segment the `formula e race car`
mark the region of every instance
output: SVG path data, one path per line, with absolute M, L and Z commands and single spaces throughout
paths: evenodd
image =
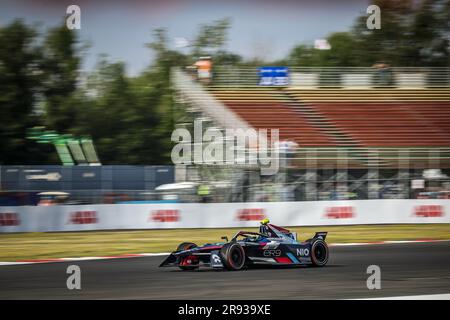
M 268 219 L 264 219 L 261 223 L 259 232 L 239 231 L 229 242 L 226 236 L 221 238 L 226 242 L 221 242 L 199 246 L 193 243 L 187 242 L 182 243 L 178 246 L 177 250 L 171 253 L 160 265 L 160 267 L 176 266 L 183 270 L 193 270 L 197 269 L 201 266 L 208 266 L 216 269 L 237 270 L 259 264 L 274 265 L 307 265 L 320 267 L 327 264 L 329 256 L 329 250 L 325 240 L 328 232 L 317 232 L 314 237 L 303 242 L 297 241 L 297 235 L 284 228 L 270 224 Z

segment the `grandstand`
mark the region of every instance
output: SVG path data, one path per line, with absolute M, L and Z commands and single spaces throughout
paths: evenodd
M 299 145 L 291 169 L 305 169 L 312 170 L 329 169 L 336 170 L 343 169 L 349 172 L 345 179 L 353 174 L 352 170 L 364 169 L 367 176 L 380 177 L 382 169 L 390 169 L 389 179 L 419 177 L 423 169 L 443 169 L 446 173 L 450 166 L 450 90 L 449 71 L 440 69 L 426 72 L 422 69 L 423 76 L 415 70 L 409 70 L 413 80 L 407 81 L 408 70 L 402 69 L 393 78 L 398 80 L 388 86 L 380 86 L 362 74 L 363 70 L 352 71 L 354 75 L 364 83 L 350 81 L 352 73 L 344 68 L 339 72 L 334 69 L 328 73 L 323 73 L 316 77 L 316 83 L 312 83 L 273 87 L 262 87 L 255 84 L 256 72 L 250 73 L 246 70 L 223 71 L 229 75 L 216 74 L 214 84 L 202 89 L 205 96 L 211 97 L 225 108 L 229 114 L 240 119 L 250 127 L 257 128 L 277 128 L 280 132 L 280 139 L 294 141 Z M 206 108 L 200 108 L 202 115 L 209 116 L 214 126 L 225 127 L 216 121 Z M 195 99 L 188 101 L 188 105 L 199 105 Z M 347 72 L 347 84 L 342 86 L 342 80 Z M 195 97 L 201 100 L 203 95 L 197 92 Z M 358 84 L 351 88 L 351 83 Z M 371 69 L 369 75 L 374 76 Z

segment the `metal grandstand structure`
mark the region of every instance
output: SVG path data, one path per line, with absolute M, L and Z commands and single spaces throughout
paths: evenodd
M 280 128 L 280 138 L 296 141 L 299 147 L 289 154 L 281 154 L 281 163 L 285 164 L 278 174 L 270 179 L 270 183 L 280 185 L 297 200 L 319 200 L 324 189 L 349 195 L 356 191 L 356 198 L 373 199 L 382 197 L 381 190 L 387 186 L 396 190 L 398 198 L 416 197 L 420 191 L 450 190 L 450 72 L 450 68 L 390 68 L 388 81 L 380 83 L 380 72 L 372 68 L 290 68 L 290 86 L 265 87 L 259 86 L 256 68 L 217 67 L 212 85 L 206 87 L 197 83 L 193 77 L 179 69 L 173 70 L 173 82 L 177 90 L 181 107 L 190 111 L 191 119 L 200 117 L 211 126 L 226 128 L 228 124 L 259 128 Z M 238 175 L 241 187 L 238 192 L 247 193 L 250 199 L 269 183 L 267 178 L 259 177 L 254 168 L 248 166 L 237 168 L 247 173 Z M 441 173 L 431 179 L 425 177 L 426 170 L 437 170 Z M 421 189 L 413 186 L 416 180 L 426 180 Z M 343 195 L 337 198 L 347 199 L 352 197 Z
M 409 67 L 394 67 L 381 71 L 379 69 L 368 67 L 289 67 L 291 86 L 298 83 L 300 87 L 321 88 L 343 88 L 347 87 L 352 89 L 377 87 L 392 88 L 410 87 L 421 88 L 450 88 L 450 68 L 440 67 L 429 67 L 425 68 Z M 219 66 L 214 69 L 213 86 L 221 87 L 255 87 L 258 83 L 258 75 L 255 67 Z

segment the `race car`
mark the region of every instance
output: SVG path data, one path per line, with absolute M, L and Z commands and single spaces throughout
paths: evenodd
M 264 219 L 261 223 L 259 232 L 239 231 L 229 242 L 226 236 L 221 238 L 226 242 L 211 243 L 198 246 L 194 243 L 188 242 L 184 242 L 179 245 L 176 251 L 172 252 L 160 265 L 160 267 L 178 267 L 182 270 L 193 270 L 197 269 L 201 266 L 211 267 L 215 269 L 238 270 L 260 264 L 286 266 L 286 265 L 311 266 L 321 267 L 327 264 L 329 257 L 329 250 L 325 240 L 328 232 L 317 232 L 314 237 L 302 242 L 297 241 L 297 235 L 284 228 L 270 224 L 268 219 Z

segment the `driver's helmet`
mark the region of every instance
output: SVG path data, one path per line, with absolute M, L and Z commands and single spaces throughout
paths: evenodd
M 266 218 L 261 221 L 260 222 L 261 226 L 260 224 L 259 233 L 260 233 L 267 236 L 270 236 L 270 231 L 267 225 L 270 221 L 268 218 Z

